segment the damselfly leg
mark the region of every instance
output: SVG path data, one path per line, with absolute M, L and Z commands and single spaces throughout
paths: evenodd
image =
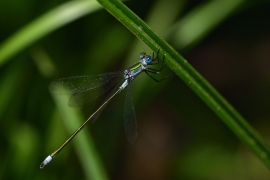
M 64 78 L 55 81 L 50 85 L 49 89 L 52 94 L 57 95 L 70 95 L 69 102 L 69 106 L 74 107 L 80 107 L 85 104 L 95 99 L 111 89 L 113 89 L 110 94 L 97 110 L 93 112 L 90 116 L 69 138 L 56 150 L 52 153 L 44 160 L 40 166 L 40 168 L 44 168 L 74 137 L 78 134 L 89 121 L 94 119 L 93 117 L 97 115 L 106 105 L 114 96 L 125 89 L 127 89 L 126 99 L 125 100 L 124 123 L 125 130 L 127 138 L 130 143 L 134 143 L 137 137 L 137 124 L 135 111 L 133 103 L 131 90 L 130 83 L 139 75 L 144 72 L 155 81 L 159 82 L 168 78 L 170 75 L 160 80 L 158 80 L 149 73 L 157 74 L 165 68 L 164 61 L 164 55 L 162 59 L 160 68 L 156 69 L 147 67 L 149 65 L 156 65 L 160 63 L 158 56 L 159 50 L 156 53 L 156 58 L 154 52 L 152 57 L 145 53 L 141 53 L 139 62 L 131 66 L 123 72 L 112 72 L 98 75 L 80 76 Z

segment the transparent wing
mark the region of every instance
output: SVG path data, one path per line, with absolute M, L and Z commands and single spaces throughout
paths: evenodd
M 127 88 L 127 92 L 125 102 L 124 119 L 124 125 L 127 138 L 128 139 L 130 143 L 134 143 L 137 137 L 137 124 L 135 111 L 133 102 L 132 97 L 131 87 L 129 85 Z
M 123 75 L 123 72 L 109 72 L 109 73 L 97 75 L 79 76 L 69 77 L 56 80 L 54 82 L 53 81 L 49 87 L 49 91 L 53 94 L 58 95 L 73 95 L 77 93 L 88 91 L 92 89 L 94 89 L 108 82 L 113 78 L 117 76 Z
M 87 103 L 88 103 L 100 96 L 116 85 L 119 81 L 123 79 L 122 77 L 114 77 L 104 84 L 93 89 L 87 90 L 89 91 L 84 91 L 73 94 L 69 99 L 69 101 L 68 105 L 72 107 L 80 107 Z
M 49 90 L 52 94 L 57 95 L 71 95 L 69 99 L 69 106 L 74 107 L 80 107 L 85 104 L 95 99 L 106 92 L 107 91 L 115 85 L 119 80 L 123 79 L 123 72 L 112 72 L 98 75 L 80 76 L 64 78 L 55 81 L 49 86 Z
M 104 102 L 108 101 L 110 99 L 114 96 L 115 92 L 119 90 L 120 85 L 123 83 L 123 79 L 115 81 L 115 87 L 113 89 L 105 99 Z M 92 122 L 93 124 L 105 108 L 107 106 L 107 102 L 106 104 L 103 104 L 101 108 L 96 114 L 92 120 Z

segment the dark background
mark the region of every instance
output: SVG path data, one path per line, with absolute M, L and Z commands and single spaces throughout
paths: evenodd
M 100 9 L 55 31 L 27 47 L 0 67 L 0 179 L 87 179 L 77 152 L 74 148 L 74 143 L 69 144 L 45 169 L 40 170 L 39 165 L 45 157 L 67 139 L 70 135 L 62 121 L 52 97 L 48 91 L 49 84 L 54 80 L 62 77 L 91 74 L 99 74 L 111 71 L 120 71 L 139 60 L 139 52 L 153 53 L 120 23 L 105 10 Z M 94 141 L 94 144 L 109 179 L 191 179 L 219 180 L 232 179 L 245 180 L 270 179 L 270 174 L 266 167 L 237 138 L 213 112 L 176 76 L 158 84 L 143 74 L 132 85 L 134 101 L 139 129 L 138 139 L 133 145 L 129 144 L 124 134 L 123 121 L 125 92 L 115 97 L 98 118 L 94 124 L 90 124 L 82 131 L 89 131 Z M 181 54 L 238 110 L 266 141 L 269 141 L 270 115 L 270 1 L 251 1 L 247 0 L 214 28 L 188 47 L 181 47 L 173 44 L 174 32 L 165 39 Z M 0 43 L 4 41 L 27 24 L 67 1 L 0 0 Z M 149 1 L 138 0 L 125 2 L 128 7 L 143 19 L 147 19 L 158 1 Z M 209 3 L 209 1 L 188 0 L 183 3 L 168 30 L 197 7 Z M 85 119 L 103 102 L 104 96 L 81 109 Z M 161 16 L 166 16 L 167 11 L 160 11 Z M 48 66 L 42 62 L 50 62 Z M 131 52 L 137 55 L 131 57 Z

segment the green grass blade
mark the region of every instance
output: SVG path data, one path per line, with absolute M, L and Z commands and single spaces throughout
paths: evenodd
M 90 0 L 84 1 L 86 0 L 78 0 L 76 1 L 71 1 L 66 3 L 42 16 L 23 28 L 5 41 L 0 46 L 0 66 L 6 62 L 10 58 L 20 51 L 28 46 L 34 42 L 40 39 L 46 35 L 59 28 L 83 16 L 100 8 L 100 5 L 96 1 Z
M 172 27 L 170 31 L 172 38 L 172 44 L 177 48 L 181 49 L 189 47 L 197 43 L 201 40 L 210 32 L 227 18 L 244 4 L 247 0 L 228 0 L 226 1 L 223 0 L 219 1 L 210 1 L 199 6 L 195 8 L 191 11 Z
M 88 179 L 100 180 L 104 180 L 108 179 L 106 172 L 99 157 L 98 153 L 96 149 L 93 141 L 91 137 L 87 131 L 81 131 L 74 140 L 75 146 L 74 146 L 76 150 L 87 178 Z M 80 126 L 85 119 L 79 111 L 78 109 L 72 108 L 67 106 L 67 102 L 68 98 L 64 96 L 54 96 L 55 101 L 62 117 L 63 117 L 63 121 L 69 133 L 72 134 L 76 129 L 76 128 Z
M 147 24 L 153 28 L 161 37 L 165 37 L 167 33 L 168 27 L 172 26 L 173 22 L 177 19 L 177 15 L 180 14 L 185 2 L 184 0 L 158 0 L 155 4 L 149 11 L 148 15 L 145 20 Z M 132 93 L 134 97 L 140 97 L 138 96 L 142 94 L 140 93 L 149 94 L 157 93 L 160 91 L 158 90 L 157 89 L 154 93 L 150 87 L 149 89 L 149 82 L 153 80 L 152 79 L 146 76 L 141 76 L 139 81 L 135 81 L 133 82 L 133 86 L 137 87 L 131 91 L 133 91 Z M 131 61 L 138 58 L 138 51 L 139 53 L 142 49 L 147 52 L 149 52 L 148 47 L 144 47 L 144 45 L 138 40 L 137 39 L 133 45 L 131 45 L 131 52 L 128 53 L 129 55 L 126 62 L 125 67 L 129 67 Z M 140 101 L 139 98 L 134 98 L 134 102 L 136 103 L 136 101 Z M 166 86 L 166 82 L 170 82 L 168 81 L 167 81 L 161 84 L 163 85 L 161 86 Z M 166 14 L 161 13 L 160 12 L 164 11 L 168 13 L 164 13 Z M 147 101 L 150 100 L 148 97 Z M 159 89 L 161 90 L 162 88 Z
M 135 35 L 148 46 L 154 51 L 160 50 L 161 53 L 165 56 L 165 60 L 168 66 L 209 106 L 223 121 L 233 132 L 242 141 L 249 147 L 268 168 L 270 168 L 270 151 L 263 139 L 258 134 L 245 120 L 213 87 L 180 55 L 169 45 L 162 39 L 143 21 L 137 16 L 121 2 L 117 0 L 97 0 L 100 4 L 123 24 Z

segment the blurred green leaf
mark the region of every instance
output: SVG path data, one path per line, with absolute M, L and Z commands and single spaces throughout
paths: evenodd
M 74 140 L 75 146 L 74 146 L 80 159 L 85 172 L 88 179 L 103 180 L 109 179 L 107 178 L 106 172 L 99 157 L 98 152 L 96 151 L 94 143 L 91 137 L 87 131 L 82 131 L 78 134 L 76 139 Z M 75 131 L 73 127 L 79 127 L 82 123 L 84 120 L 85 122 L 84 118 L 78 109 L 70 108 L 72 107 L 67 106 L 67 102 L 68 98 L 65 96 L 54 96 L 55 100 L 56 103 L 65 124 L 69 133 L 73 133 Z
M 183 0 L 130 1 L 126 4 L 164 39 L 160 39 L 142 21 L 117 3 L 111 8 L 116 12 L 127 14 L 127 18 L 115 16 L 128 26 L 139 37 L 148 45 L 145 46 L 127 29 L 104 11 L 93 13 L 100 5 L 91 6 L 92 2 L 79 0 L 67 2 L 56 8 L 62 2 L 26 0 L 22 2 L 4 0 L 0 3 L 2 8 L 1 39 L 12 32 L 16 32 L 1 44 L 0 53 L 1 76 L 0 83 L 0 120 L 1 126 L 0 137 L 1 147 L 0 179 L 105 179 L 109 177 L 119 179 L 141 179 L 136 177 L 143 168 L 143 177 L 148 177 L 153 167 L 162 166 L 159 171 L 153 171 L 154 175 L 167 174 L 165 179 L 172 178 L 173 173 L 179 173 L 179 177 L 187 179 L 201 177 L 218 179 L 224 177 L 224 173 L 220 171 L 225 168 L 233 174 L 229 177 L 253 177 L 268 179 L 269 175 L 258 158 L 250 161 L 249 157 L 256 158 L 253 154 L 246 155 L 238 141 L 206 106 L 180 81 L 174 78 L 155 85 L 145 74 L 132 83 L 139 126 L 139 137 L 135 145 L 128 145 L 123 131 L 123 116 L 122 93 L 111 102 L 94 125 L 89 124 L 59 156 L 45 170 L 39 170 L 38 167 L 44 156 L 63 142 L 92 112 L 93 107 L 100 104 L 100 99 L 91 103 L 83 109 L 84 117 L 79 111 L 69 108 L 66 101 L 59 104 L 63 122 L 49 95 L 47 88 L 53 75 L 57 78 L 74 75 L 95 74 L 121 70 L 138 60 L 138 52 L 145 51 L 151 55 L 150 47 L 154 51 L 161 49 L 160 57 L 166 53 L 166 63 L 215 110 L 237 134 L 248 141 L 257 155 L 268 158 L 268 150 L 262 152 L 264 144 L 242 119 L 209 85 L 185 60 L 177 55 L 163 40 L 167 39 L 176 48 L 185 50 L 200 45 L 193 51 L 189 51 L 188 56 L 194 56 L 204 47 L 203 54 L 213 50 L 207 44 L 214 38 L 218 42 L 224 41 L 224 32 L 230 38 L 235 37 L 235 42 L 241 32 L 254 33 L 254 37 L 240 35 L 246 41 L 239 48 L 244 49 L 250 43 L 256 48 L 252 63 L 243 63 L 245 56 L 234 62 L 242 69 L 252 68 L 252 74 L 237 84 L 241 86 L 248 80 L 249 87 L 243 93 L 243 97 L 236 98 L 232 102 L 266 138 L 269 137 L 269 115 L 266 110 L 270 103 L 267 94 L 269 90 L 269 79 L 267 75 L 268 34 L 259 36 L 255 33 L 268 32 L 267 16 L 269 12 L 266 1 L 258 1 L 254 2 L 241 0 L 207 1 L 203 2 Z M 162 150 L 162 156 L 149 160 L 142 158 L 143 154 L 152 155 L 157 148 L 151 142 L 154 138 L 159 147 L 163 145 L 173 151 Z M 166 130 L 173 135 L 163 144 L 164 139 L 156 136 L 150 137 L 158 125 L 158 116 L 164 124 L 156 134 L 162 136 Z M 229 79 L 224 86 L 231 91 L 227 99 L 234 98 L 231 86 L 238 77 L 230 76 L 236 79 Z M 206 68 L 216 76 L 220 76 L 210 68 L 214 65 L 203 62 L 197 68 Z M 226 48 L 227 52 L 237 52 L 237 48 L 223 46 L 218 48 Z M 60 31 L 55 30 L 72 21 L 76 21 Z M 86 135 L 87 141 L 83 134 L 88 131 L 90 127 L 92 136 Z M 181 157 L 177 163 L 171 163 L 175 156 Z M 39 43 L 28 51 L 27 47 L 36 42 Z M 6 62 L 19 53 L 20 57 L 13 58 L 11 63 Z M 198 145 L 201 141 L 202 145 L 193 149 L 192 143 Z M 246 98 L 247 93 L 254 94 L 241 102 L 242 98 Z M 169 158 L 162 162 L 163 154 Z M 22 166 L 27 158 L 27 168 Z M 231 151 L 224 150 L 224 146 L 230 149 Z M 78 19 L 90 13 L 88 17 Z M 224 94 L 224 87 L 219 91 Z M 179 169 L 174 168 L 180 163 Z M 35 18 L 45 12 L 40 18 Z M 168 128 L 173 123 L 174 128 Z M 97 143 L 92 143 L 92 137 Z M 133 53 L 126 53 L 129 49 Z M 223 59 L 216 59 L 217 63 Z M 218 81 L 222 85 L 222 78 Z M 246 87 L 239 87 L 240 91 Z M 43 137 L 37 141 L 36 137 Z M 210 166 L 203 166 L 206 162 Z M 242 7 L 248 7 L 243 11 Z M 25 26 L 26 22 L 32 22 Z M 213 31 L 219 32 L 213 35 Z M 51 35 L 43 38 L 47 34 Z
M 22 63 L 16 63 L 18 64 L 14 64 L 5 71 L 8 72 L 1 77 L 0 86 L 0 117 L 2 117 L 4 112 L 8 106 L 9 103 L 11 102 L 14 95 L 15 93 L 16 95 L 17 88 L 18 88 L 20 84 L 21 78 L 20 74 L 22 73 L 25 67 L 25 66 L 22 65 Z
M 4 64 L 7 60 L 29 45 L 55 30 L 83 16 L 91 12 L 94 12 L 101 7 L 93 0 L 77 0 L 75 1 L 71 1 L 66 3 L 42 16 L 26 26 L 13 35 L 0 45 L 0 66 Z
M 171 37 L 171 42 L 174 47 L 178 49 L 182 49 L 190 47 L 204 38 L 210 32 L 221 23 L 236 11 L 240 7 L 248 0 L 220 0 L 218 1 L 212 1 L 206 2 L 195 8 L 186 15 L 170 29 L 169 34 Z

